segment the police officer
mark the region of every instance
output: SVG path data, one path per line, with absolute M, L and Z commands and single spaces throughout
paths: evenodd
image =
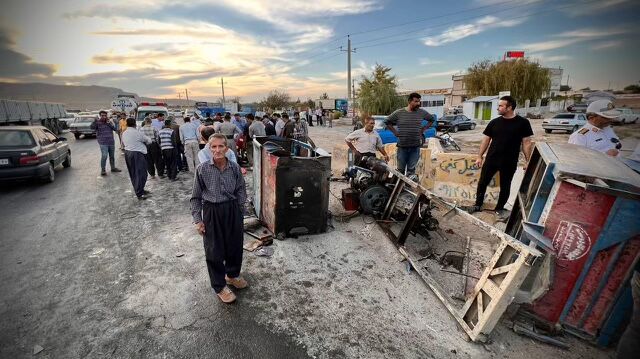
M 610 126 L 613 119 L 619 116 L 620 112 L 614 109 L 613 103 L 609 100 L 597 100 L 588 105 L 586 113 L 588 121 L 581 129 L 573 133 L 569 139 L 569 143 L 586 147 L 601 152 L 614 157 L 618 155 L 622 145 L 618 137 Z

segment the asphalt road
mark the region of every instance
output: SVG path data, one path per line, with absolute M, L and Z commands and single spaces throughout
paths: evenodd
M 148 187 L 153 193 L 149 201 L 138 201 L 133 194 L 122 155 L 117 153 L 116 165 L 124 172 L 99 177 L 99 150 L 95 139 L 75 139 L 66 133 L 72 152 L 72 167 L 68 169 L 57 168 L 55 182 L 51 184 L 25 183 L 2 185 L 0 191 L 0 280 L 2 287 L 0 294 L 0 358 L 33 357 L 34 348 L 43 347 L 37 357 L 136 357 L 307 358 L 307 351 L 288 336 L 274 333 L 256 321 L 260 308 L 252 305 L 260 295 L 250 288 L 240 294 L 236 305 L 222 305 L 212 293 L 206 273 L 201 240 L 192 229 L 188 205 L 191 182 L 188 174 L 181 175 L 179 182 L 171 183 L 167 180 L 150 180 Z

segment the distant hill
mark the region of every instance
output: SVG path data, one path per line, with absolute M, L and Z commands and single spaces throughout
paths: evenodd
M 119 88 L 100 86 L 83 86 L 61 85 L 38 83 L 12 83 L 0 82 L 0 99 L 29 100 L 64 103 L 67 109 L 87 109 L 92 110 L 110 107 L 111 100 L 119 94 L 133 94 L 141 101 L 146 101 L 153 102 L 166 100 L 146 97 L 139 97 L 134 93 L 125 91 Z M 166 99 L 170 106 L 182 106 L 193 105 L 195 101 L 190 101 L 175 99 Z

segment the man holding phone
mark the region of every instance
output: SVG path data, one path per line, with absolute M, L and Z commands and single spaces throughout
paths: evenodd
M 115 166 L 115 144 L 113 132 L 117 130 L 113 120 L 109 119 L 107 112 L 103 110 L 99 112 L 99 119 L 90 126 L 96 130 L 97 141 L 100 147 L 101 153 L 101 174 L 102 176 L 106 175 L 106 162 L 108 156 L 109 158 L 111 172 L 120 172 L 122 171 Z

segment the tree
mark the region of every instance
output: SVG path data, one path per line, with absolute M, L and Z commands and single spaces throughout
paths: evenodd
M 464 79 L 466 88 L 470 96 L 495 95 L 502 91 L 509 91 L 518 103 L 523 103 L 528 99 L 533 101 L 540 98 L 549 91 L 551 82 L 548 70 L 541 67 L 539 63 L 532 62 L 526 59 L 519 59 L 517 60 L 512 60 L 493 62 L 486 60 L 473 64 L 469 67 L 468 72 Z
M 320 99 L 329 99 L 329 97 L 327 93 L 326 92 L 324 93 L 320 96 Z
M 305 103 L 309 109 L 315 109 L 315 103 L 312 99 L 308 98 L 305 102 Z
M 271 110 L 282 109 L 290 105 L 290 95 L 284 91 L 274 90 L 268 94 L 268 96 L 262 99 L 259 104 L 262 108 L 266 110 L 270 109 Z
M 626 92 L 635 94 L 640 93 L 640 85 L 637 85 L 634 84 L 624 87 L 624 91 Z
M 357 104 L 361 112 L 368 114 L 375 114 L 386 115 L 399 108 L 405 105 L 405 101 L 396 93 L 397 85 L 397 80 L 396 76 L 390 74 L 392 69 L 377 63 L 370 77 L 363 76 L 359 86 Z

